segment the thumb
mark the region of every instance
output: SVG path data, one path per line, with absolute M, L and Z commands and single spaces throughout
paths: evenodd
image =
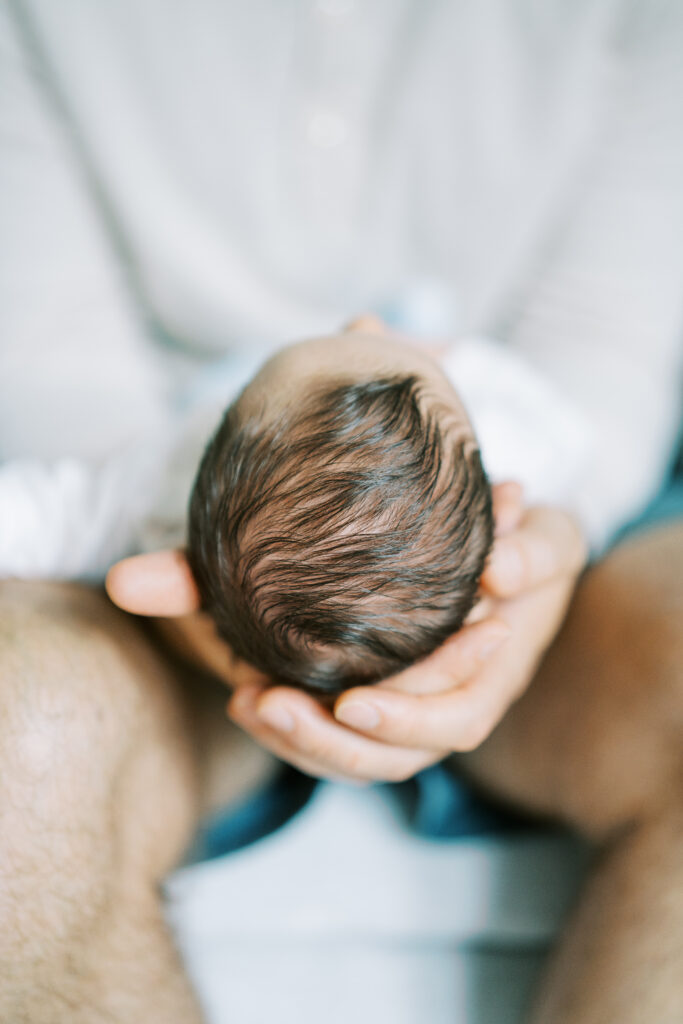
M 169 549 L 127 558 L 113 565 L 107 574 L 105 585 L 107 592 L 113 603 L 126 611 L 134 614 L 161 617 L 173 617 L 185 615 L 198 610 L 201 603 L 199 593 L 188 563 L 183 551 Z
M 559 576 L 577 576 L 584 566 L 587 556 L 587 546 L 579 526 L 570 514 L 560 509 L 537 506 L 527 510 L 518 528 L 496 540 L 486 568 L 482 576 L 482 587 L 489 593 L 500 598 L 514 597 L 547 583 Z

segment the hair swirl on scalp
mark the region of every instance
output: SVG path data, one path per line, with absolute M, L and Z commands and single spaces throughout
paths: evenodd
M 492 538 L 491 492 L 475 444 L 426 400 L 418 377 L 394 376 L 361 383 L 339 383 L 317 391 L 273 423 L 241 416 L 239 401 L 230 407 L 205 452 L 191 495 L 188 556 L 206 609 L 235 653 L 277 680 L 321 691 L 337 691 L 352 685 L 377 681 L 427 655 L 461 626 L 473 604 Z

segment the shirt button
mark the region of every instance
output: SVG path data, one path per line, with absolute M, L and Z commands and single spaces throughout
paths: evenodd
M 346 120 L 333 110 L 319 110 L 310 117 L 307 127 L 307 136 L 310 143 L 319 149 L 332 149 L 341 145 L 347 140 L 348 130 Z

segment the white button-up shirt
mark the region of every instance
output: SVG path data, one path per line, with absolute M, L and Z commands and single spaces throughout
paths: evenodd
M 1 481 L 11 473 L 16 498 L 19 458 L 30 460 L 34 482 L 43 460 L 76 459 L 83 479 L 110 457 L 119 460 L 172 417 L 189 375 L 226 352 L 265 352 L 284 340 L 335 329 L 341 320 L 361 310 L 415 309 L 415 296 L 439 295 L 438 333 L 453 341 L 476 334 L 494 337 L 548 380 L 588 437 L 571 500 L 596 545 L 643 504 L 661 476 L 677 427 L 683 285 L 683 6 L 673 0 L 457 0 L 296 0 L 196 0 L 172 4 L 156 0 L 93 4 L 87 0 L 19 0 L 0 9 L 0 454 L 0 535 L 24 525 Z M 39 529 L 48 530 L 61 490 L 50 489 L 33 503 Z M 60 556 L 56 538 L 50 572 L 75 573 Z M 509 416 L 520 407 L 511 383 Z M 120 508 L 101 527 L 126 518 Z M 77 522 L 73 503 L 63 522 Z M 506 408 L 499 378 L 500 417 Z

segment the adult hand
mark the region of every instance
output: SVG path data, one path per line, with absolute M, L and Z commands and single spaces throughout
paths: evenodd
M 106 588 L 113 603 L 130 613 L 152 618 L 169 645 L 187 661 L 219 677 L 231 687 L 260 684 L 264 686 L 271 682 L 263 674 L 235 656 L 230 648 L 218 635 L 211 617 L 200 610 L 200 596 L 184 553 L 179 550 L 163 550 L 153 553 L 126 558 L 112 566 L 107 575 Z
M 249 686 L 238 690 L 229 705 L 230 717 L 276 754 L 312 774 L 364 780 L 401 781 L 452 752 L 472 750 L 485 740 L 513 702 L 525 691 L 541 658 L 559 628 L 585 558 L 585 547 L 578 528 L 567 514 L 555 509 L 533 508 L 526 511 L 516 525 L 498 537 L 482 582 L 487 596 L 485 617 L 468 625 L 426 659 L 380 684 L 352 689 L 338 697 L 331 711 L 309 696 L 285 687 Z
M 237 688 L 227 707 L 231 718 L 276 755 L 313 775 L 367 781 L 404 779 L 455 751 L 471 750 L 483 741 L 530 682 L 540 658 L 558 630 L 585 557 L 585 545 L 573 520 L 562 510 L 535 508 L 522 511 L 519 487 L 511 483 L 493 489 L 497 536 L 482 583 L 485 597 L 469 624 L 426 659 L 379 684 L 345 691 L 331 707 L 301 691 L 272 684 L 253 668 L 235 659 L 214 633 L 211 623 L 197 612 L 199 599 L 183 555 L 168 552 L 127 560 L 112 569 L 107 583 L 111 599 L 127 610 L 143 614 L 183 616 L 170 621 L 177 642 Z

